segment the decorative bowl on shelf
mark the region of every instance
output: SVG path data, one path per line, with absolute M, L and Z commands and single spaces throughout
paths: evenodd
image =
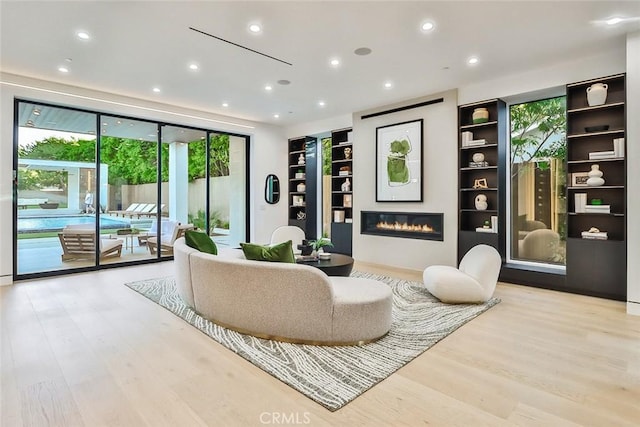
M 591 126 L 585 127 L 585 131 L 588 132 L 593 132 L 606 131 L 609 129 L 609 125 L 597 125 L 595 126 Z
M 319 252 L 318 254 L 318 258 L 321 260 L 327 260 L 331 259 L 331 253 L 327 252 Z

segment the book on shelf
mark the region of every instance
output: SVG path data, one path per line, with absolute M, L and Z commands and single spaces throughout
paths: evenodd
M 584 206 L 584 212 L 587 213 L 604 213 L 609 214 L 610 212 L 610 205 L 588 205 Z
M 576 193 L 574 196 L 575 200 L 575 204 L 574 211 L 577 213 L 584 213 L 587 199 L 587 193 Z
M 492 229 L 493 228 L 478 227 L 474 230 L 477 232 L 488 233 L 495 233 L 497 232 Z
M 583 239 L 602 240 L 607 240 L 608 236 L 606 230 L 605 232 L 599 231 L 601 232 L 594 232 L 584 231 L 580 234 Z
M 465 147 L 481 146 L 486 144 L 486 140 L 484 139 L 477 139 L 479 140 L 475 140 L 463 141 L 462 146 Z
M 498 233 L 498 216 L 494 215 L 492 215 L 490 219 L 491 223 L 491 227 L 494 232 L 497 233 Z
M 462 146 L 466 146 L 465 144 L 472 140 L 473 138 L 473 133 L 469 131 L 465 131 L 461 133 L 461 138 Z
M 474 168 L 486 167 L 490 165 L 489 164 L 487 161 L 475 162 L 471 161 L 473 162 L 469 162 L 469 167 Z
M 616 157 L 615 152 L 616 151 L 602 151 L 600 152 L 591 152 L 588 154 L 589 160 L 605 159 L 614 158 Z
M 624 158 L 625 146 L 625 138 L 615 138 L 617 139 L 613 139 L 613 145 L 615 156 L 616 157 L 620 158 Z

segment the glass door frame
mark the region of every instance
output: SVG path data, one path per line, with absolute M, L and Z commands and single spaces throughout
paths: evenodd
M 13 281 L 56 276 L 136 265 L 140 265 L 173 260 L 173 256 L 161 257 L 159 250 L 156 257 L 144 259 L 104 264 L 100 264 L 100 248 L 96 245 L 94 265 L 82 267 L 18 274 L 18 170 L 19 158 L 18 154 L 19 144 L 19 104 L 26 103 L 41 106 L 93 114 L 96 115 L 95 129 L 96 141 L 96 147 L 95 163 L 99 169 L 100 162 L 101 120 L 103 115 L 111 117 L 157 124 L 157 157 L 158 161 L 157 176 L 157 196 L 158 206 L 162 201 L 161 193 L 162 177 L 162 126 L 169 126 L 181 127 L 205 132 L 207 136 L 207 154 L 209 147 L 211 134 L 224 134 L 245 139 L 245 235 L 250 242 L 250 223 L 251 219 L 250 202 L 252 196 L 250 181 L 250 145 L 251 139 L 249 135 L 203 128 L 158 120 L 115 114 L 110 112 L 90 110 L 82 107 L 72 107 L 16 97 L 14 101 L 13 128 L 13 171 L 12 194 L 12 264 L 13 270 L 12 275 Z M 209 229 L 208 217 L 209 211 L 209 156 L 207 155 L 206 214 L 207 221 L 205 226 Z M 96 190 L 93 198 L 99 203 L 101 195 L 100 173 L 96 177 Z M 95 232 L 99 237 L 101 213 L 99 207 L 96 211 Z M 156 232 L 160 234 L 160 225 L 161 213 L 158 208 L 156 216 L 158 227 Z

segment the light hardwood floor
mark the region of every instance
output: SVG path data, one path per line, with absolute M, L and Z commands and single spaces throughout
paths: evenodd
M 640 422 L 640 318 L 626 315 L 623 303 L 505 284 L 499 284 L 496 294 L 503 302 L 461 328 L 342 409 L 332 413 L 220 345 L 160 307 L 122 285 L 128 281 L 172 275 L 172 262 L 157 265 L 134 267 L 26 282 L 0 289 L 1 317 L 1 426 L 233 426 L 288 425 L 339 426 L 479 426 L 486 425 L 563 426 L 638 426 Z M 373 271 L 398 276 L 401 271 Z M 360 270 L 375 270 L 371 266 L 359 265 Z M 406 277 L 420 280 L 419 274 Z

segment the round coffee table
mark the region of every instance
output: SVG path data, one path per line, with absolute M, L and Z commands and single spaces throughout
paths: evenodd
M 312 266 L 321 270 L 329 276 L 349 276 L 353 268 L 354 259 L 348 255 L 332 253 L 331 258 L 327 260 L 305 261 L 297 261 L 298 263 Z

